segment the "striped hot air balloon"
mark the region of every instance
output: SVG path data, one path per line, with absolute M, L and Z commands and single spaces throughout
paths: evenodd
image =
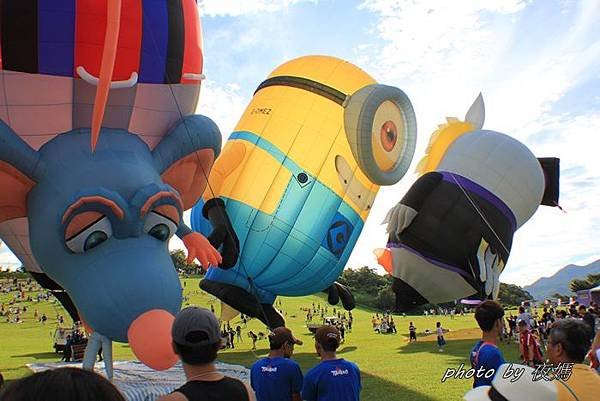
M 7 0 L 0 2 L 0 189 L 0 236 L 39 282 L 57 293 L 76 320 L 79 311 L 89 326 L 116 341 L 129 341 L 138 357 L 144 341 L 132 342 L 132 325 L 145 330 L 137 317 L 158 310 L 164 322 L 181 307 L 181 288 L 168 252 L 167 241 L 175 232 L 199 259 L 216 264 L 218 255 L 205 238 L 185 227 L 180 216 L 200 198 L 211 166 L 220 149 L 221 137 L 217 127 L 208 118 L 194 115 L 198 100 L 203 64 L 201 29 L 196 0 Z M 166 367 L 164 353 L 162 359 L 139 357 L 152 366 Z M 158 324 L 151 317 L 145 324 Z M 170 351 L 170 343 L 161 348 Z

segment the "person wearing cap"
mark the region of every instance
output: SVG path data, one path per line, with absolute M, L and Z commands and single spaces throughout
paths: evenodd
M 466 401 L 559 401 L 558 388 L 554 381 L 542 379 L 534 381 L 535 373 L 535 369 L 528 366 L 508 363 L 500 366 L 490 385 L 480 386 L 473 389 L 466 393 L 463 398 Z M 519 377 L 515 376 L 515 372 L 521 372 Z
M 477 306 L 475 313 L 475 318 L 482 332 L 482 338 L 475 345 L 471 351 L 470 361 L 473 369 L 477 371 L 483 367 L 484 373 L 493 370 L 494 374 L 487 375 L 474 375 L 474 388 L 485 385 L 490 385 L 494 376 L 498 369 L 505 361 L 502 353 L 497 345 L 498 338 L 502 332 L 504 326 L 503 321 L 504 311 L 502 307 L 497 301 L 487 300 Z
M 221 339 L 220 326 L 216 317 L 210 310 L 196 307 L 189 307 L 180 311 L 176 317 L 172 327 L 173 350 L 180 357 L 187 380 L 185 384 L 167 395 L 158 400 L 163 401 L 195 401 L 216 400 L 239 401 L 255 401 L 254 394 L 251 388 L 239 380 L 225 376 L 216 369 L 215 362 L 218 351 L 221 347 Z
M 251 369 L 251 385 L 255 392 L 258 401 L 301 401 L 300 395 L 303 379 L 302 373 L 299 365 L 294 361 L 290 359 L 294 351 L 294 345 L 302 345 L 302 342 L 293 336 L 291 330 L 285 327 L 277 327 L 269 334 L 270 351 L 268 356 L 254 363 Z
M 585 401 L 598 400 L 598 393 L 600 389 L 600 376 L 588 366 L 583 364 L 584 359 L 592 344 L 592 333 L 588 324 L 581 320 L 575 319 L 563 319 L 552 324 L 547 345 L 547 354 L 550 362 L 556 368 L 561 364 L 573 364 L 570 376 L 562 380 L 558 380 L 559 400 L 564 401 Z
M 307 372 L 305 376 L 301 394 L 304 401 L 359 401 L 361 389 L 362 389 L 360 371 L 357 365 L 351 362 L 337 357 L 336 351 L 340 344 L 341 340 L 341 336 L 338 329 L 333 326 L 322 326 L 317 331 L 315 335 L 315 347 L 317 354 L 321 357 L 321 362 Z

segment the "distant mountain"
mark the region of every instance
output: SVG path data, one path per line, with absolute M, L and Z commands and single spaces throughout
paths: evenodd
M 542 300 L 548 298 L 553 294 L 558 293 L 564 295 L 573 295 L 569 288 L 569 284 L 571 280 L 576 278 L 583 279 L 589 274 L 600 274 L 600 259 L 585 266 L 568 265 L 560 270 L 550 277 L 544 277 L 539 279 L 532 284 L 522 288 L 527 291 L 537 300 Z

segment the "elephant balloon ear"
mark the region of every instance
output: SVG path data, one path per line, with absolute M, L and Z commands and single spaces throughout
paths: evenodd
M 467 112 L 465 116 L 465 122 L 469 122 L 473 125 L 475 130 L 478 130 L 482 128 L 484 123 L 485 117 L 485 107 L 482 95 L 480 92 L 479 94 Z
M 35 175 L 35 171 L 42 170 L 39 160 L 39 154 L 23 141 L 10 127 L 0 120 L 0 223 L 14 219 L 27 216 L 27 197 L 30 191 L 35 185 L 37 180 Z
M 164 182 L 168 184 L 178 191 L 183 200 L 184 210 L 191 208 L 199 200 L 207 185 L 209 173 L 216 158 L 220 154 L 221 142 L 221 134 L 215 123 L 207 117 L 196 115 L 191 115 L 183 118 L 157 146 L 153 151 L 153 156 L 157 168 Z

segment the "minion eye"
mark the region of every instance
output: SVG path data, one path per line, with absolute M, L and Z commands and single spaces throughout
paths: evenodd
M 416 120 L 413 108 L 407 96 L 398 88 L 378 84 L 365 87 L 353 94 L 346 105 L 344 123 L 346 134 L 354 156 L 361 170 L 374 183 L 380 185 L 392 185 L 399 181 L 407 171 L 413 157 L 416 143 Z
M 380 170 L 387 172 L 393 170 L 397 161 L 401 156 L 403 149 L 407 144 L 405 140 L 403 130 L 406 125 L 402 111 L 392 101 L 385 101 L 376 110 L 372 128 L 371 145 L 375 163 Z
M 380 137 L 381 143 L 385 151 L 389 152 L 393 150 L 397 142 L 398 136 L 398 131 L 396 126 L 393 121 L 387 120 L 381 127 L 380 133 Z

